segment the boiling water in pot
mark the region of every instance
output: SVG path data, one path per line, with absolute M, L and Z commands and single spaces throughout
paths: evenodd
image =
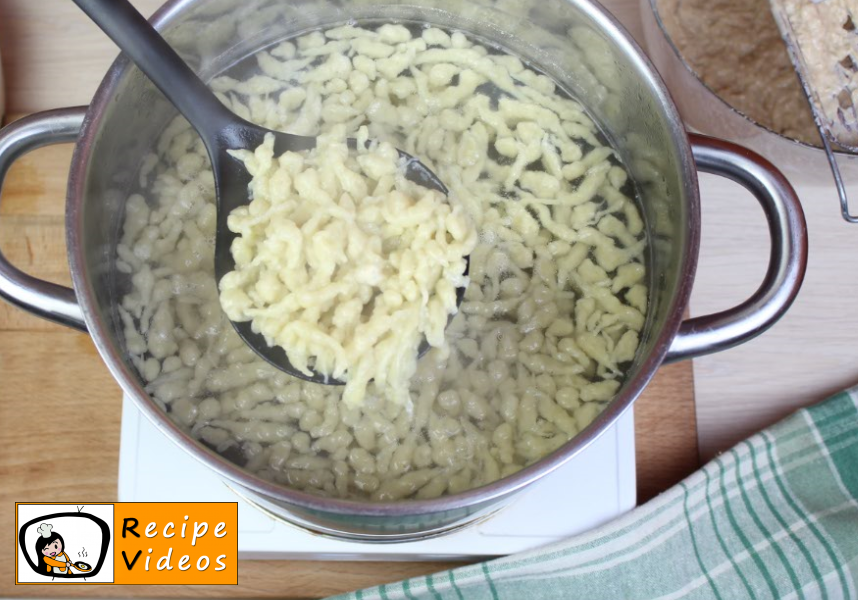
M 129 196 L 116 266 L 131 279 L 120 309 L 127 349 L 155 401 L 190 434 L 261 477 L 319 495 L 379 500 L 436 497 L 483 485 L 515 472 L 560 447 L 590 423 L 617 392 L 637 349 L 646 314 L 645 230 L 628 175 L 585 110 L 550 79 L 511 54 L 461 33 L 425 26 L 375 23 L 315 31 L 265 49 L 212 80 L 211 85 L 236 114 L 270 128 L 313 136 L 342 124 L 350 133 L 365 125 L 372 139 L 385 140 L 419 158 L 441 178 L 478 225 L 480 242 L 470 257 L 470 283 L 460 310 L 446 330 L 450 353 L 433 350 L 420 360 L 407 403 L 389 402 L 370 388 L 362 406 L 348 407 L 341 402 L 342 389 L 297 380 L 268 365 L 240 340 L 221 310 L 213 273 L 214 185 L 205 148 L 184 119 L 170 124 L 141 168 L 139 193 Z

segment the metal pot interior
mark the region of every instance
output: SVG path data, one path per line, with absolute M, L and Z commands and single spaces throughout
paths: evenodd
M 610 425 L 640 392 L 659 365 L 677 329 L 688 295 L 696 257 L 698 224 L 695 175 L 684 130 L 664 88 L 634 44 L 604 12 L 586 0 L 536 0 L 455 2 L 451 0 L 387 1 L 348 0 L 320 2 L 316 0 L 187 0 L 168 3 L 155 17 L 156 24 L 188 63 L 205 78 L 210 78 L 255 51 L 305 31 L 339 25 L 349 21 L 417 21 L 465 31 L 508 49 L 542 70 L 581 101 L 620 154 L 636 185 L 650 240 L 649 273 L 651 278 L 648 318 L 636 359 L 618 396 L 592 425 L 556 453 L 504 480 L 452 497 L 403 503 L 399 507 L 317 499 L 263 481 L 247 473 L 190 439 L 166 418 L 145 393 L 140 378 L 127 357 L 117 305 L 126 289 L 126 278 L 115 270 L 116 247 L 127 197 L 136 190 L 137 175 L 143 158 L 176 111 L 138 70 L 120 58 L 107 75 L 92 104 L 77 149 L 69 187 L 68 237 L 74 283 L 98 348 L 122 386 L 167 435 L 229 479 L 272 500 L 301 506 L 314 514 L 363 514 L 370 520 L 392 514 L 428 514 L 460 509 L 468 513 L 516 490 L 563 463 Z

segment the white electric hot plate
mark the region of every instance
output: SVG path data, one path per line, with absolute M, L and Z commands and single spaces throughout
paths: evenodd
M 125 398 L 123 402 L 118 497 L 121 502 L 175 502 L 179 501 L 238 502 L 239 558 L 252 559 L 401 560 L 449 560 L 506 555 L 542 546 L 587 530 L 613 519 L 633 508 L 636 502 L 636 482 L 633 414 L 631 408 L 597 440 L 565 465 L 535 484 L 506 507 L 482 522 L 447 535 L 423 541 L 393 544 L 369 544 L 333 540 L 272 519 L 238 497 L 214 474 L 169 441 Z

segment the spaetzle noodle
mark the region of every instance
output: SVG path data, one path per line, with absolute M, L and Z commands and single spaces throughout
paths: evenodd
M 251 172 L 252 202 L 229 213 L 228 227 L 239 236 L 231 245 L 236 267 L 219 281 L 221 305 L 232 321 L 252 321 L 253 327 L 264 335 L 269 345 L 283 346 L 293 367 L 310 376 L 310 360 L 316 372 L 345 382 L 342 399 L 349 407 L 362 404 L 370 379 L 390 402 L 409 403 L 409 383 L 417 367 L 418 347 L 424 337 L 429 345 L 448 353 L 444 332 L 449 316 L 457 311 L 456 288 L 466 286 L 466 258 L 477 244 L 477 231 L 462 207 L 437 190 L 430 190 L 406 180 L 404 160 L 389 142 L 359 147 L 355 157 L 350 153 L 342 126 L 319 138 L 318 145 L 306 157 L 290 151 L 275 159 L 272 134 L 253 152 L 245 150 L 232 152 Z M 358 134 L 359 140 L 367 137 L 365 127 Z
M 140 191 L 128 197 L 117 263 L 130 282 L 119 311 L 128 352 L 150 393 L 180 427 L 262 478 L 319 495 L 380 501 L 438 497 L 482 485 L 514 473 L 556 449 L 587 427 L 621 388 L 626 369 L 636 355 L 648 301 L 645 229 L 624 167 L 581 106 L 551 80 L 508 53 L 476 43 L 462 32 L 389 23 L 372 28 L 350 25 L 309 33 L 256 54 L 241 72 L 231 71 L 210 82 L 222 102 L 239 115 L 268 128 L 304 135 L 363 136 L 417 156 L 450 189 L 450 196 L 478 233 L 469 257 L 469 277 L 462 304 L 443 332 L 447 349 L 435 347 L 419 360 L 400 401 L 391 401 L 375 381 L 367 381 L 363 402 L 343 402 L 343 388 L 298 381 L 264 362 L 237 336 L 221 306 L 213 265 L 215 222 L 214 181 L 204 146 L 183 118 L 170 123 L 140 169 Z M 353 322 L 345 307 L 340 324 Z M 246 248 L 251 263 L 260 249 Z M 335 176 L 316 167 L 318 178 Z

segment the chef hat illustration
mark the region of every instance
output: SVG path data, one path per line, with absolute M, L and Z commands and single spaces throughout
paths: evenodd
M 46 538 L 50 537 L 52 529 L 53 529 L 53 525 L 46 523 L 44 523 L 39 526 L 37 530 L 38 530 L 42 537 Z

